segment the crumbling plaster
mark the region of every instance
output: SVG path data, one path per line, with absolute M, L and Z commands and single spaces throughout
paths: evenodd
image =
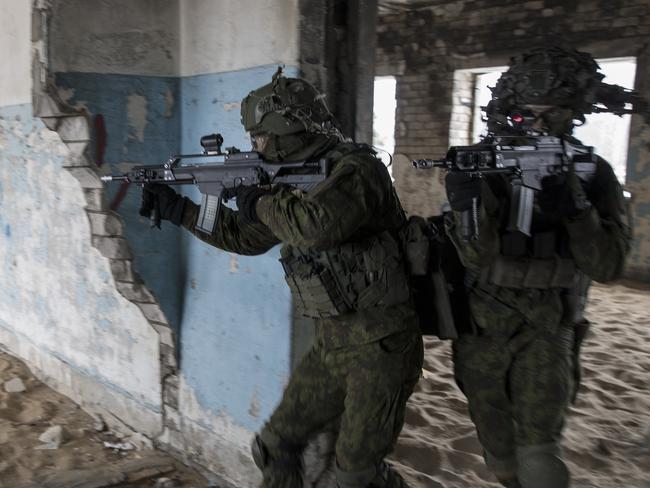
M 163 366 L 165 430 L 159 441 L 162 446 L 177 450 L 218 472 L 224 478 L 252 486 L 259 475 L 250 460 L 249 445 L 253 430 L 259 429 L 279 399 L 290 369 L 291 304 L 276 250 L 262 257 L 241 258 L 216 250 L 165 221 L 161 230 L 151 229 L 137 214 L 139 190 L 132 187 L 118 209 L 124 217 L 126 235 L 139 270 L 163 307 L 172 303 L 171 313 L 149 318 L 155 321 L 175 320 L 180 342 L 173 344 L 182 361 L 179 375 Z M 233 3 L 230 9 L 216 8 L 216 2 L 165 2 L 166 6 L 177 4 L 181 9 L 181 22 L 193 27 L 184 32 L 186 43 L 196 42 L 199 53 L 186 58 L 184 77 L 179 71 L 168 72 L 140 64 L 136 69 L 94 66 L 91 51 L 77 51 L 79 58 L 52 62 L 66 71 L 54 73 L 58 93 L 66 98 L 66 105 L 82 111 L 92 123 L 101 114 L 107 134 L 102 171 L 124 171 L 134 164 L 153 163 L 166 159 L 170 153 L 199 151 L 199 137 L 213 131 L 222 131 L 228 145 L 250 146 L 239 120 L 239 101 L 250 90 L 269 81 L 278 64 L 284 64 L 288 75 L 296 74 L 297 13 L 293 11 L 295 0 L 283 2 L 250 3 L 248 12 Z M 65 28 L 75 21 L 71 18 L 53 21 L 54 37 L 63 37 L 52 50 L 53 56 L 69 56 L 77 42 L 77 31 Z M 238 27 L 244 24 L 252 26 L 256 36 L 249 36 Z M 68 2 L 55 2 L 55 12 L 62 13 Z M 199 202 L 195 189 L 189 188 L 182 191 Z M 142 25 L 156 24 L 147 14 Z M 75 2 L 82 12 L 88 4 Z M 169 274 L 170 269 L 180 270 L 178 275 Z M 174 303 L 177 291 L 183 299 Z M 175 290 L 162 287 L 173 283 Z M 150 307 L 159 307 L 154 299 Z
M 74 157 L 59 137 L 37 120 L 31 118 L 31 107 L 27 106 L 18 113 L 0 109 L 0 208 L 0 226 L 3 230 L 0 260 L 3 264 L 0 285 L 0 343 L 29 362 L 39 376 L 47 378 L 76 401 L 92 410 L 100 407 L 121 417 L 123 422 L 149 435 L 156 435 L 162 430 L 160 368 L 158 359 L 159 337 L 137 306 L 127 301 L 118 291 L 108 260 L 94 247 L 91 220 L 85 210 L 87 202 L 79 182 L 65 167 L 72 166 Z M 92 175 L 85 175 L 88 181 L 92 181 Z

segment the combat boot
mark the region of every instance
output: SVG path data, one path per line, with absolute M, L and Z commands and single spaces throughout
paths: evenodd
M 385 462 L 381 462 L 378 466 L 373 466 L 366 469 L 353 472 L 347 472 L 340 469 L 337 464 L 335 471 L 338 488 L 410 488 L 409 486 L 399 473 L 393 469 L 391 465 Z

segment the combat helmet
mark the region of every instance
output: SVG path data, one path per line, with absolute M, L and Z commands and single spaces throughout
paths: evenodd
M 573 120 L 561 122 L 567 126 L 555 129 L 570 132 L 574 124 L 574 120 L 584 123 L 584 115 L 592 112 L 595 104 L 599 101 L 598 97 L 604 75 L 598 71 L 599 67 L 590 54 L 573 50 L 567 50 L 557 47 L 535 49 L 511 59 L 510 67 L 500 78 L 492 91 L 492 99 L 486 109 L 489 132 L 516 132 L 517 128 L 513 127 L 512 116 L 523 109 L 525 105 L 546 105 L 569 109 Z
M 300 78 L 289 78 L 284 76 L 280 67 L 273 77 L 272 82 L 250 92 L 243 100 L 241 104 L 241 121 L 246 131 L 252 134 L 263 132 L 280 136 L 299 133 L 305 131 L 311 133 L 330 135 L 340 135 L 338 124 L 325 102 L 325 96 L 317 91 L 314 86 Z

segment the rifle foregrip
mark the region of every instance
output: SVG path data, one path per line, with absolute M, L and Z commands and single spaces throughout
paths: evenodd
M 474 197 L 472 200 L 471 208 L 460 212 L 461 239 L 465 242 L 478 239 L 479 235 L 478 222 L 478 198 Z

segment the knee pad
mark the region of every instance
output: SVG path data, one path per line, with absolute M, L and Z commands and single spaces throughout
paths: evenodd
M 502 485 L 508 488 L 518 488 L 519 484 L 517 480 L 517 472 L 518 468 L 517 459 L 514 455 L 506 458 L 501 457 L 497 457 L 486 450 L 484 452 L 484 457 L 486 464 L 489 469 L 496 477 Z
M 341 470 L 337 463 L 335 467 L 335 473 L 338 488 L 408 488 L 408 486 L 401 476 L 387 463 L 383 462 L 377 466 L 373 466 L 360 470 L 352 472 Z
M 568 488 L 570 483 L 570 477 L 568 469 L 562 460 L 559 446 L 553 443 L 527 446 L 517 448 L 518 470 L 517 475 L 522 488 Z
M 252 456 L 255 463 L 258 468 L 263 471 L 268 468 L 281 471 L 298 470 L 301 468 L 301 454 L 304 446 L 288 443 L 279 437 L 265 428 L 260 434 L 256 435 L 252 442 L 251 449 Z
M 251 451 L 253 460 L 256 465 L 261 471 L 268 466 L 268 462 L 269 458 L 268 451 L 260 436 L 255 434 L 251 447 Z

